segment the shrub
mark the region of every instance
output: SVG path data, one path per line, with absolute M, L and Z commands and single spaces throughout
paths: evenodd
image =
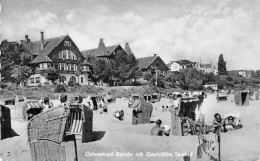
M 212 87 L 210 86 L 208 86 L 207 89 L 211 91 L 214 91 Z
M 70 86 L 80 86 L 80 84 L 72 81 L 69 81 L 68 84 Z
M 66 89 L 63 85 L 59 84 L 55 87 L 55 92 L 58 93 L 66 92 Z
M 8 85 L 2 82 L 0 82 L 0 88 L 6 88 Z

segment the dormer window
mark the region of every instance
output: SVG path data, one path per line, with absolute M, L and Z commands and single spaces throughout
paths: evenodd
M 71 46 L 71 42 L 69 41 L 65 41 L 64 44 L 64 46 Z
M 67 50 L 64 50 L 59 53 L 59 57 L 60 59 L 64 59 L 77 60 L 77 56 L 71 51 Z
M 40 69 L 44 69 L 49 68 L 51 67 L 51 63 L 40 63 L 39 66 Z

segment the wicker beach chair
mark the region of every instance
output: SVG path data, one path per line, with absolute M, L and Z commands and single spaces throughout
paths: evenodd
M 53 161 L 65 161 L 66 159 L 65 151 L 65 147 L 60 146 L 61 142 L 62 142 L 65 130 L 65 126 L 69 115 L 69 108 L 65 106 L 60 106 L 62 107 L 53 108 L 45 112 L 43 112 L 35 116 L 29 121 L 28 126 L 28 141 L 30 145 L 32 161 L 40 161 L 44 160 Z

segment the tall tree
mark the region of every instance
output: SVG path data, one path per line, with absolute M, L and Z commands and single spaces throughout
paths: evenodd
M 11 77 L 13 77 L 14 78 L 16 82 L 20 82 L 23 86 L 24 84 L 29 77 L 33 74 L 33 72 L 32 68 L 27 66 L 22 66 L 18 65 L 14 67 L 12 71 Z
M 226 62 L 225 60 L 224 62 L 224 59 L 223 54 L 220 54 L 218 61 L 218 71 L 219 75 L 227 75 Z

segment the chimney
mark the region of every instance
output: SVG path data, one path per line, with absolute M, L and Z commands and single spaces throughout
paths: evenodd
M 44 32 L 41 32 L 41 50 L 43 50 L 44 46 Z
M 29 42 L 28 35 L 25 35 L 25 40 L 27 44 Z
M 154 54 L 155 57 L 157 54 Z

